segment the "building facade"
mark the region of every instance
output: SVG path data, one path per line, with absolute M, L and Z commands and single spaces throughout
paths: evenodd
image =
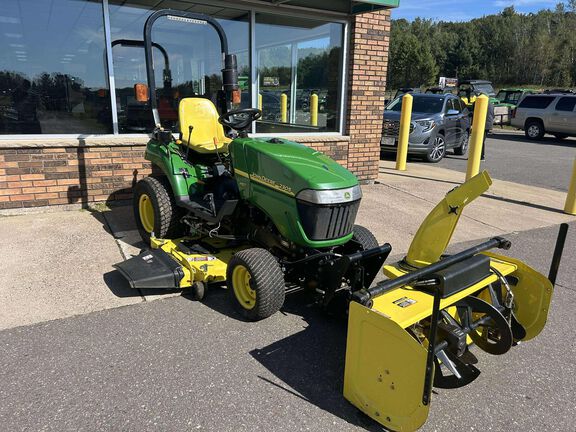
M 299 1 L 111 0 L 3 0 L 0 23 L 0 210 L 129 199 L 134 183 L 152 172 L 151 165 L 143 158 L 152 116 L 146 103 L 138 100 L 134 86 L 147 82 L 142 37 L 145 20 L 154 10 L 168 8 L 207 14 L 217 19 L 227 35 L 230 52 L 237 55 L 241 95 L 238 107 L 259 107 L 264 117 L 253 125 L 252 134 L 284 136 L 324 152 L 355 173 L 364 182 L 377 177 L 388 51 L 391 7 L 398 6 L 398 0 L 342 1 Z M 203 97 L 216 100 L 221 86 L 220 70 L 222 66 L 217 36 L 199 23 L 165 19 L 154 31 L 154 64 L 160 114 L 163 124 L 171 125 L 177 122 L 177 101 L 183 97 Z M 311 107 L 312 94 L 316 98 L 318 109 Z

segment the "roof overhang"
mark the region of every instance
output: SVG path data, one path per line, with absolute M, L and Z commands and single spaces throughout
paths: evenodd
M 300 8 L 305 8 L 330 12 L 349 14 L 356 14 L 384 9 L 397 8 L 400 4 L 400 0 L 265 0 L 263 2 L 278 6 L 279 5 L 294 6 Z

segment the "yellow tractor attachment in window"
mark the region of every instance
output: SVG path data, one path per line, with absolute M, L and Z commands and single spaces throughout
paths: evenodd
M 446 249 L 465 206 L 484 193 L 492 183 L 487 172 L 483 172 L 450 192 L 431 212 L 420 227 L 404 260 L 383 268 L 388 279 L 369 288 L 353 293 L 350 307 L 344 385 L 344 396 L 355 406 L 388 429 L 396 431 L 414 431 L 425 423 L 430 407 L 432 387 L 453 388 L 468 384 L 478 377 L 477 360 L 470 350 L 471 344 L 493 355 L 501 355 L 520 342 L 535 338 L 545 326 L 554 284 L 561 257 L 568 226 L 561 226 L 550 274 L 547 278 L 519 260 L 489 252 L 492 248 L 509 249 L 511 244 L 507 239 L 497 237 L 454 255 L 445 255 Z

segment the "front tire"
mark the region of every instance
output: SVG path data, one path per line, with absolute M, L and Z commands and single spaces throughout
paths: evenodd
M 435 138 L 432 144 L 431 144 L 425 157 L 428 162 L 433 163 L 437 163 L 441 161 L 444 157 L 446 152 L 446 143 L 444 135 L 440 133 L 438 133 Z
M 532 140 L 540 140 L 544 137 L 545 131 L 542 121 L 535 119 L 531 119 L 526 122 L 525 129 L 525 133 L 526 137 Z
M 180 208 L 176 206 L 168 181 L 163 178 L 147 177 L 137 183 L 134 190 L 133 201 L 133 207 L 134 215 L 138 230 L 142 239 L 146 244 L 150 244 L 150 240 L 152 231 L 157 238 L 174 238 L 179 237 L 182 233 L 182 228 L 180 223 L 180 219 L 182 212 Z
M 373 249 L 379 246 L 378 242 L 376 238 L 371 231 L 364 227 L 359 225 L 354 225 L 353 230 L 353 239 L 361 245 L 363 251 Z
M 237 311 L 248 321 L 258 321 L 269 317 L 278 311 L 283 306 L 285 299 L 285 285 L 284 276 L 279 264 L 273 255 L 265 249 L 257 248 L 251 248 L 236 253 L 229 262 L 226 275 L 229 294 Z

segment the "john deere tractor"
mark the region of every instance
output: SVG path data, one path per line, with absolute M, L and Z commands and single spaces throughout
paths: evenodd
M 380 246 L 369 230 L 354 224 L 363 193 L 355 176 L 322 153 L 283 138 L 249 138 L 248 127 L 262 115 L 258 109 L 230 109 L 238 88 L 235 56 L 228 53 L 226 36 L 217 21 L 205 15 L 161 9 L 150 16 L 145 25 L 144 38 L 150 105 L 156 127 L 146 150 L 146 157 L 161 173 L 138 182 L 134 192 L 134 214 L 142 238 L 151 248 L 115 266 L 135 289 L 188 289 L 200 300 L 209 284 L 225 282 L 232 302 L 245 319 L 255 321 L 269 317 L 281 308 L 287 294 L 298 292 L 321 307 L 348 314 L 348 334 L 343 396 L 370 417 L 393 431 L 417 430 L 427 419 L 433 386 L 455 388 L 472 382 L 479 374 L 471 345 L 494 355 L 504 354 L 519 342 L 535 338 L 544 327 L 567 228 L 562 228 L 549 279 L 520 261 L 489 251 L 496 248 L 507 249 L 512 245 L 505 238 L 493 238 L 452 256 L 445 253 L 464 208 L 487 190 L 492 181 L 485 171 L 448 193 L 421 225 L 405 258 L 397 263 L 383 266 L 392 248 L 388 243 Z M 208 98 L 184 98 L 178 102 L 178 136 L 162 126 L 156 99 L 151 33 L 155 21 L 160 17 L 212 27 L 220 37 L 224 65 L 219 110 Z M 382 270 L 386 279 L 374 284 L 376 274 Z
M 156 126 L 144 156 L 163 174 L 145 178 L 136 185 L 134 193 L 134 215 L 142 239 L 154 249 L 139 260 L 119 264 L 118 268 L 129 280 L 134 288 L 189 288 L 200 299 L 209 283 L 226 281 L 234 304 L 247 319 L 260 321 L 279 310 L 287 293 L 306 290 L 326 307 L 339 303 L 338 298 L 344 295 L 343 282 L 360 289 L 369 287 L 387 254 L 387 247 L 379 247 L 375 238 L 367 229 L 354 225 L 362 194 L 357 178 L 330 158 L 306 146 L 281 138 L 250 138 L 247 132 L 253 122 L 261 117 L 261 111 L 253 108 L 230 110 L 232 100 L 237 96 L 238 82 L 235 56 L 228 53 L 227 37 L 217 21 L 208 16 L 162 9 L 151 15 L 145 25 L 144 37 L 150 106 Z M 177 138 L 172 130 L 162 128 L 156 95 L 152 48 L 158 46 L 151 38 L 154 23 L 161 17 L 210 26 L 219 34 L 224 62 L 219 108 L 210 100 L 202 97 L 183 98 L 178 105 L 179 129 Z

